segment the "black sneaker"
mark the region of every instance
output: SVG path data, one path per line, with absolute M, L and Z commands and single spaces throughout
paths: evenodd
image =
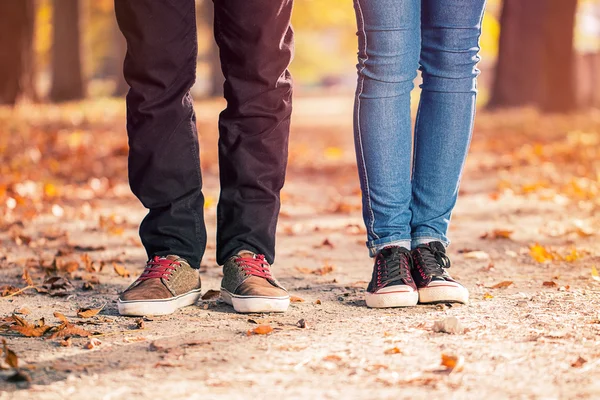
M 468 303 L 469 293 L 467 289 L 459 283 L 451 278 L 446 269 L 451 267 L 451 262 L 445 252 L 445 246 L 440 242 L 436 241 L 417 246 L 412 252 L 413 264 L 412 275 L 418 289 L 419 299 L 419 303 L 425 304 L 430 303 Z
M 366 303 L 368 307 L 375 308 L 399 307 L 414 306 L 418 303 L 418 295 L 417 288 L 411 276 L 412 259 L 410 251 L 402 247 L 390 246 L 381 250 L 376 257 L 371 281 L 367 289 L 366 296 Z

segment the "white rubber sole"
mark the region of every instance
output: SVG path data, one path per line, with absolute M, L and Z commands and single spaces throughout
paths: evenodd
M 180 308 L 195 304 L 201 295 L 201 290 L 197 289 L 169 299 L 145 300 L 139 300 L 125 301 L 118 299 L 117 304 L 120 315 L 129 316 L 163 315 L 171 314 Z
M 395 286 L 391 286 L 382 289 L 376 293 L 372 293 L 366 292 L 365 299 L 366 303 L 369 308 L 383 308 L 404 307 L 417 306 L 419 299 L 419 293 L 409 287 Z
M 290 303 L 290 297 L 288 296 L 283 297 L 241 296 L 230 293 L 225 289 L 221 287 L 221 297 L 224 302 L 232 306 L 236 312 L 243 313 L 283 312 L 287 311 Z
M 423 304 L 438 303 L 458 303 L 467 304 L 469 300 L 469 293 L 467 289 L 461 285 L 453 282 L 443 281 L 445 282 L 433 282 L 426 288 L 419 289 L 419 303 Z

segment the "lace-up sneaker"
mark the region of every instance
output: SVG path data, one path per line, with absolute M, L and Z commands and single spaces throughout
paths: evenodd
M 132 285 L 121 294 L 117 302 L 119 313 L 128 316 L 161 315 L 170 314 L 182 307 L 194 304 L 201 295 L 201 283 L 198 270 L 191 268 L 187 261 L 177 256 L 170 255 L 165 257 L 156 256 L 149 260 L 142 274 Z
M 419 295 L 419 302 L 423 304 L 432 303 L 450 303 L 454 302 L 466 304 L 469 298 L 469 293 L 467 289 L 459 283 L 451 278 L 447 271 L 451 264 L 450 260 L 445 252 L 445 246 L 440 242 L 435 241 L 427 244 L 418 245 L 412 252 L 413 262 L 413 278 L 417 286 Z
M 228 259 L 223 268 L 224 275 L 221 286 L 221 296 L 224 302 L 233 306 L 236 311 L 242 313 L 273 312 L 285 312 L 290 304 L 290 297 L 288 293 L 272 275 L 269 264 L 265 259 L 264 255 L 258 255 L 248 251 L 243 251 Z
M 368 307 L 375 308 L 400 307 L 415 306 L 418 302 L 418 294 L 417 289 L 411 275 L 412 260 L 410 251 L 404 248 L 403 247 L 387 247 L 381 250 L 376 257 L 371 281 L 367 289 L 366 296 L 366 303 Z

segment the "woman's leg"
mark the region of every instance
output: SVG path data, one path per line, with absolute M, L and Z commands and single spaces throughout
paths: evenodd
M 410 94 L 416 74 L 420 49 L 420 18 L 421 0 L 355 0 L 359 41 L 358 84 L 355 105 L 355 143 L 363 200 L 363 213 L 368 235 L 368 246 L 372 257 L 384 246 L 393 245 L 410 248 L 411 233 L 410 228 L 411 214 L 410 210 L 411 194 L 411 135 Z
M 422 90 L 415 130 L 415 140 L 411 211 L 412 247 L 436 240 L 448 245 L 447 232 L 452 210 L 456 203 L 460 180 L 472 133 L 475 108 L 477 68 L 481 23 L 486 0 L 422 0 L 421 31 L 421 55 L 420 62 L 423 79 Z

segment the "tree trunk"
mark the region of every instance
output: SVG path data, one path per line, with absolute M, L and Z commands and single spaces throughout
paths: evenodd
M 33 0 L 22 0 L 18 1 L 0 1 L 0 15 L 2 15 L 2 23 L 0 23 L 0 104 L 14 105 L 20 95 L 25 95 L 35 99 L 34 66 L 33 38 L 35 15 L 35 5 Z
M 505 107 L 536 106 L 547 112 L 566 112 L 576 108 L 574 70 L 574 54 L 573 33 L 577 0 L 505 0 L 501 18 L 501 31 L 498 57 L 491 97 L 487 107 L 492 109 Z
M 542 31 L 543 21 L 541 17 L 545 12 L 546 0 L 505 0 L 500 21 L 501 29 L 498 57 L 490 102 L 488 104 L 489 108 L 517 107 L 538 104 L 543 96 L 543 85 L 541 80 L 537 79 L 542 68 L 542 48 L 544 40 Z
M 575 65 L 574 36 L 574 30 L 577 0 L 546 0 L 547 6 L 542 33 L 544 37 L 544 56 L 542 62 L 545 67 L 542 74 L 545 91 L 544 97 L 540 103 L 541 108 L 547 112 L 569 112 L 577 108 L 574 69 Z
M 68 101 L 81 99 L 85 97 L 85 87 L 82 70 L 81 51 L 81 39 L 79 22 L 80 14 L 80 7 L 79 0 L 53 0 L 53 22 L 54 30 L 52 52 L 52 86 L 50 92 L 50 100 L 57 102 Z

